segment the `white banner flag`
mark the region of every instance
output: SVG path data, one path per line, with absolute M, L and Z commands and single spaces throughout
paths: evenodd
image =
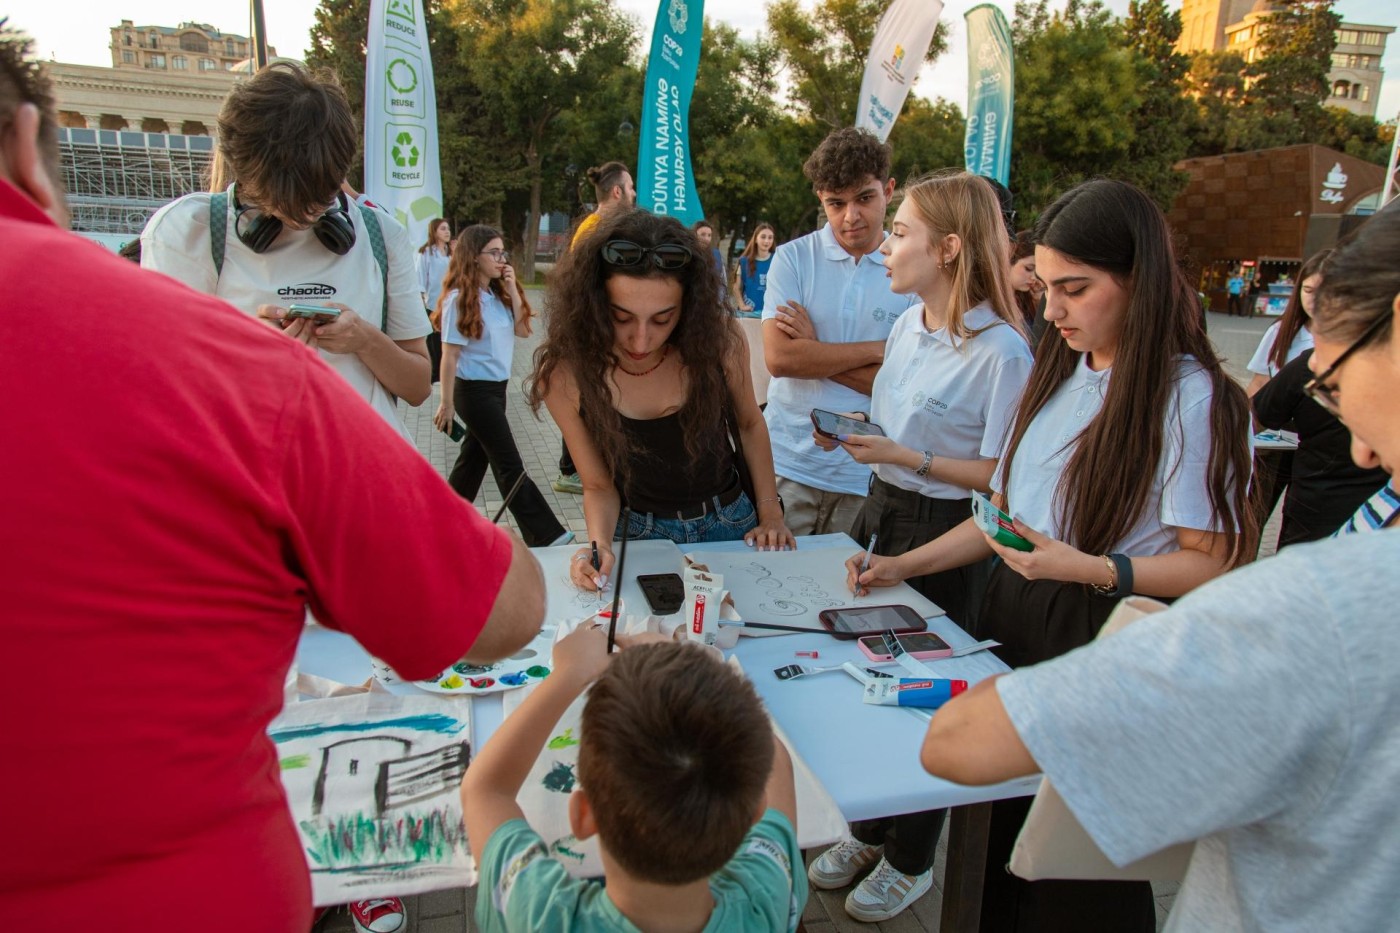
M 887 139 L 931 44 L 943 6 L 942 0 L 893 0 L 878 25 L 868 58 L 858 101 L 856 127 L 871 130 L 882 142 Z
M 366 63 L 364 165 L 365 193 L 408 228 L 413 243 L 426 242 L 428 221 L 443 214 L 434 82 L 426 25 L 421 0 L 371 0 Z

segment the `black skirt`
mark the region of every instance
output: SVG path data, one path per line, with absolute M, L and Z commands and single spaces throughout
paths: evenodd
M 985 933 L 1012 931 L 1019 933 L 1152 933 L 1155 929 L 1155 907 L 1149 882 L 1067 881 L 1026 881 L 1010 874 L 1006 866 L 1031 804 L 1031 797 L 994 802 L 989 833 L 981 915 L 981 930 Z M 993 569 L 981 612 L 979 636 L 1003 642 L 995 652 L 1013 669 L 1060 656 L 1093 640 L 1117 603 L 1117 599 L 1098 595 L 1083 584 L 1028 580 L 999 561 Z

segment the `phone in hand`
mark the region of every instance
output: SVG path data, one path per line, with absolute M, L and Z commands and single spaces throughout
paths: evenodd
M 342 313 L 339 308 L 292 303 L 283 318 L 284 326 L 296 319 L 309 319 L 319 324 L 332 323 Z
M 920 632 L 895 637 L 907 655 L 917 659 L 933 659 L 950 657 L 954 650 L 937 634 L 929 632 Z M 872 661 L 884 662 L 893 660 L 893 656 L 886 647 L 882 637 L 877 635 L 861 636 L 857 639 L 859 650 Z
M 881 606 L 862 606 L 822 610 L 818 615 L 819 622 L 838 640 L 850 640 L 869 635 L 878 636 L 883 633 L 903 634 L 926 631 L 927 621 L 910 607 L 903 605 L 885 605 Z
M 986 495 L 974 491 L 972 495 L 972 513 L 979 528 L 999 544 L 1021 551 L 1031 551 L 1035 548 L 1029 541 L 1015 531 L 1011 517 L 995 506 Z
M 446 432 L 451 440 L 455 442 L 460 442 L 467 436 L 467 427 L 455 416 L 454 416 Z
M 672 573 L 638 575 L 637 580 L 645 599 L 655 615 L 669 615 L 680 611 L 685 599 L 684 584 L 680 575 Z
M 819 409 L 812 409 L 810 417 L 816 431 L 820 435 L 834 440 L 840 435 L 885 436 L 881 427 L 875 424 Z

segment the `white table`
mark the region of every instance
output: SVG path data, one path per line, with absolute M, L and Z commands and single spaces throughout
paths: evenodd
M 949 879 L 945 881 L 944 930 L 975 930 L 980 899 L 982 854 L 986 843 L 987 808 L 964 806 L 1035 793 L 1039 777 L 984 787 L 957 786 L 926 774 L 917 757 L 927 725 L 900 708 L 868 706 L 861 701 L 862 686 L 841 671 L 789 681 L 779 681 L 771 671 L 793 662 L 822 667 L 851 659 L 869 665 L 853 641 L 839 641 L 823 633 L 740 639 L 734 652 L 774 717 L 849 821 L 954 806 L 948 849 L 961 857 L 949 859 Z M 303 634 L 296 657 L 299 670 L 345 683 L 360 683 L 371 675 L 369 656 L 350 636 L 312 625 Z M 547 586 L 546 626 L 579 616 L 604 602 L 575 590 L 568 581 L 567 565 L 577 546 L 536 550 Z M 666 541 L 629 541 L 622 600 L 635 614 L 646 604 L 635 579 L 638 574 L 679 572 L 684 564 L 681 549 Z M 939 676 L 976 682 L 1009 669 L 988 652 L 927 662 Z M 502 693 L 473 698 L 474 748 L 486 742 L 503 721 Z M 956 649 L 974 641 L 946 616 L 934 616 L 929 627 Z M 842 548 L 854 553 L 862 548 L 847 536 L 838 534 L 799 539 L 800 548 Z M 889 590 L 887 602 L 931 605 L 903 583 Z M 697 544 L 695 551 L 744 550 L 743 542 Z M 409 683 L 390 686 L 394 693 L 423 695 Z M 795 658 L 798 650 L 819 650 L 817 660 Z

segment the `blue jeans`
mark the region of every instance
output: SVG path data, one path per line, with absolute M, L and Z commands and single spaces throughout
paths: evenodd
M 627 537 L 634 540 L 667 539 L 679 545 L 712 542 L 740 540 L 757 525 L 756 508 L 746 494 L 740 493 L 739 497 L 729 504 L 695 519 L 682 520 L 652 513 L 630 513 L 627 531 Z M 622 520 L 619 516 L 614 538 L 621 539 L 623 532 Z

